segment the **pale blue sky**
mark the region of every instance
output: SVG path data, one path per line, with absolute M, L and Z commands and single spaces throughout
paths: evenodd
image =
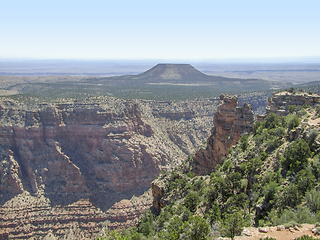
M 115 0 L 111 1 L 57 0 L 53 1 L 49 0 L 0 0 L 0 58 L 68 59 L 186 59 L 193 60 L 238 59 L 320 57 L 320 0 L 283 1 L 279 0 L 271 0 L 265 1 L 249 0 L 173 1 L 133 0 L 135 1 Z

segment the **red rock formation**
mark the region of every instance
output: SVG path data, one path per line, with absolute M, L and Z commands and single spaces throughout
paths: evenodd
M 19 195 L 9 201 L 0 208 L 0 239 L 4 238 L 8 236 L 12 239 L 24 239 L 32 237 L 37 238 L 47 235 L 49 231 L 57 238 L 62 238 L 70 233 L 71 229 L 75 231 L 73 234 L 78 238 L 80 237 L 92 239 L 100 232 L 102 227 L 106 225 L 108 229 L 119 229 L 130 226 L 134 226 L 143 212 L 151 206 L 151 196 L 150 191 L 139 197 L 134 197 L 129 200 L 122 200 L 114 205 L 109 211 L 105 212 L 94 206 L 89 199 L 83 199 L 64 206 L 58 205 L 52 206 L 49 199 L 42 196 L 31 196 L 27 191 Z
M 51 206 L 49 199 L 38 196 L 31 196 L 26 192 L 9 201 L 0 208 L 0 238 L 8 235 L 10 239 L 24 239 L 32 237 L 38 238 L 47 234 L 50 229 L 56 237 L 65 235 L 69 232 L 70 226 L 77 222 L 79 223 L 79 229 L 84 235 L 86 237 L 90 238 L 99 232 L 101 226 L 108 216 L 99 209 L 93 206 L 88 199 L 83 199 L 66 206 Z
M 171 112 L 168 116 L 160 111 L 153 111 L 151 102 L 141 103 L 134 101 L 125 101 L 112 98 L 102 98 L 95 101 L 45 104 L 33 106 L 26 106 L 18 102 L 5 100 L 0 101 L 0 215 L 1 237 L 9 234 L 9 238 L 23 238 L 46 235 L 51 228 L 53 235 L 63 237 L 72 229 L 85 236 L 94 237 L 107 219 L 109 228 L 120 228 L 132 226 L 141 213 L 152 204 L 151 197 L 131 198 L 134 194 L 138 196 L 149 189 L 152 181 L 162 168 L 169 169 L 178 164 L 187 156 L 179 147 L 177 139 L 192 151 L 203 139 L 206 134 L 204 118 L 196 116 L 195 111 L 187 105 L 181 107 L 171 102 L 164 112 Z M 204 109 L 212 106 L 212 101 L 206 106 L 196 103 L 194 108 Z M 189 136 L 184 130 L 188 125 L 195 127 Z M 31 198 L 25 204 L 25 198 Z M 146 108 L 143 114 L 141 108 Z M 43 200 L 37 202 L 38 197 Z M 168 120 L 171 116 L 174 120 Z M 175 125 L 169 125 L 173 121 Z
M 213 171 L 214 167 L 221 162 L 222 157 L 227 157 L 229 148 L 233 145 L 236 144 L 243 134 L 249 133 L 252 128 L 254 120 L 254 115 L 252 107 L 248 104 L 244 102 L 243 107 L 237 107 L 237 102 L 238 98 L 235 96 L 224 94 L 220 94 L 220 103 L 217 111 L 214 116 L 214 125 L 211 136 L 208 139 L 206 149 L 201 149 L 196 152 L 192 165 L 192 170 L 195 174 L 202 175 L 208 174 Z
M 132 102 L 120 102 L 121 106 L 118 111 L 110 113 L 100 106 L 96 106 L 92 109 L 88 106 L 67 105 L 47 106 L 40 111 L 21 112 L 25 116 L 22 121 L 10 126 L 0 126 L 1 137 L 0 142 L 3 159 L 0 163 L 0 187 L 2 198 L 2 202 L 26 191 L 35 196 L 44 196 L 48 198 L 53 206 L 62 206 L 52 208 L 45 205 L 46 213 L 42 213 L 44 206 L 30 203 L 26 205 L 15 204 L 10 208 L 2 206 L 0 210 L 5 213 L 0 220 L 0 225 L 3 233 L 9 233 L 9 238 L 26 238 L 35 235 L 40 231 L 45 233 L 49 229 L 58 228 L 55 234 L 60 235 L 64 234 L 65 225 L 69 223 L 80 222 L 80 227 L 91 226 L 87 232 L 95 232 L 99 227 L 98 223 L 108 219 L 117 221 L 99 209 L 107 209 L 122 198 L 131 198 L 132 192 L 141 193 L 149 188 L 151 182 L 160 170 L 159 166 L 168 165 L 171 157 L 158 147 L 166 148 L 163 143 L 159 143 L 150 126 L 143 120 L 137 104 Z M 2 107 L 2 117 L 12 118 L 11 109 Z M 72 204 L 79 200 L 91 198 L 89 202 L 76 208 Z M 83 209 L 82 213 L 78 212 L 78 208 Z M 57 215 L 57 211 L 66 211 Z M 64 224 L 61 229 L 57 224 Z M 43 217 L 37 218 L 38 213 Z M 100 208 L 93 207 L 93 203 Z

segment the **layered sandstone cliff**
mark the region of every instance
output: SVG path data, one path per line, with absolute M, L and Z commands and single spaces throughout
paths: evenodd
M 266 108 L 266 113 L 257 116 L 257 120 L 259 121 L 263 121 L 266 117 L 268 114 L 273 113 L 279 116 L 285 116 L 289 114 L 289 106 L 291 105 L 304 106 L 313 106 L 317 104 L 319 104 L 320 96 L 316 94 L 311 94 L 304 92 L 294 92 L 283 91 L 274 93 L 272 97 L 268 99 L 268 104 Z
M 126 227 L 135 224 L 137 217 L 152 204 L 151 193 L 147 191 L 143 196 L 137 197 L 149 189 L 152 181 L 161 169 L 170 169 L 179 164 L 201 144 L 209 135 L 212 115 L 215 111 L 216 100 L 195 101 L 186 103 L 174 102 L 126 101 L 108 97 L 99 97 L 86 100 L 28 105 L 12 100 L 4 99 L 0 101 L 0 213 L 0 236 L 8 236 L 12 239 L 34 237 L 39 238 L 47 235 L 49 231 L 57 238 L 63 238 L 70 233 L 89 238 L 95 237 L 104 225 L 110 228 Z
M 274 93 L 272 98 L 268 100 L 268 106 L 266 109 L 266 114 L 274 113 L 280 116 L 284 116 L 288 114 L 289 112 L 289 106 L 292 105 L 301 105 L 301 106 L 305 105 L 314 106 L 314 105 L 319 103 L 320 97 L 319 95 L 314 94 L 310 94 L 303 92 L 293 93 L 286 91 L 282 92 Z
M 211 136 L 208 139 L 206 148 L 198 150 L 195 155 L 192 164 L 192 170 L 195 174 L 200 175 L 208 174 L 213 171 L 214 167 L 219 163 L 223 157 L 227 157 L 229 148 L 237 143 L 241 136 L 250 132 L 254 122 L 254 113 L 251 105 L 244 103 L 242 107 L 238 107 L 238 100 L 237 96 L 222 94 L 220 96 L 220 103 L 217 111 L 214 116 L 212 132 Z

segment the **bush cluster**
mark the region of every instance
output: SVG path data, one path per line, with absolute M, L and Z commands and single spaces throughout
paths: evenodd
M 320 158 L 312 147 L 314 142 L 318 135 L 316 131 L 310 134 L 304 139 L 288 140 L 288 134 L 302 125 L 297 108 L 291 108 L 292 113 L 285 117 L 280 118 L 273 114 L 269 115 L 264 122 L 258 122 L 254 125 L 252 133 L 241 138 L 237 146 L 229 151 L 229 156 L 216 166 L 215 171 L 208 176 L 197 176 L 183 169 L 164 174 L 167 181 L 165 196 L 172 200 L 161 211 L 159 215 L 153 215 L 149 211 L 140 222 L 139 226 L 130 232 L 127 238 L 113 238 L 118 239 L 207 239 L 209 235 L 217 234 L 232 238 L 241 233 L 244 226 L 263 226 L 280 225 L 293 226 L 305 223 L 313 223 L 320 222 L 320 191 L 317 187 L 320 177 Z M 305 236 L 297 239 L 311 239 Z

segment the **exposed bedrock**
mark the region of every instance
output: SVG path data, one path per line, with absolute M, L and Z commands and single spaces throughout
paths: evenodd
M 8 234 L 10 238 L 21 238 L 33 236 L 44 236 L 51 229 L 56 237 L 63 237 L 72 227 L 82 229 L 80 233 L 90 237 L 95 236 L 106 220 L 110 221 L 109 228 L 125 227 L 135 224 L 135 219 L 147 208 L 152 205 L 151 193 L 145 193 L 146 197 L 136 197 L 148 190 L 153 179 L 163 169 L 170 169 L 181 163 L 190 154 L 195 151 L 209 135 L 212 116 L 216 109 L 216 100 L 191 101 L 187 103 L 140 101 L 127 101 L 105 97 L 79 102 L 40 104 L 27 107 L 20 102 L 4 100 L 0 101 L 0 212 L 5 213 L 0 215 L 1 236 Z M 73 214 L 81 211 L 73 206 L 77 203 L 84 214 Z M 28 201 L 21 205 L 25 196 L 30 196 Z M 42 199 L 38 204 L 33 204 L 37 198 Z M 20 219 L 17 223 L 18 214 Z
M 195 155 L 192 164 L 192 170 L 195 174 L 202 175 L 208 174 L 213 171 L 214 167 L 219 163 L 223 157 L 227 157 L 229 148 L 237 143 L 241 136 L 250 132 L 254 122 L 254 113 L 251 105 L 244 103 L 242 107 L 238 107 L 238 100 L 237 96 L 224 94 L 220 94 L 220 103 L 217 112 L 215 113 L 213 122 L 214 124 L 211 135 L 208 139 L 206 148 L 198 150 Z
M 316 94 L 308 94 L 304 92 L 293 93 L 286 91 L 283 92 L 273 93 L 273 97 L 269 99 L 267 108 L 266 109 L 266 115 L 271 114 L 269 113 L 274 113 L 280 116 L 284 116 L 288 114 L 289 112 L 289 106 L 292 105 L 299 105 L 301 106 L 306 105 L 313 106 L 320 103 L 319 102 L 320 97 Z

